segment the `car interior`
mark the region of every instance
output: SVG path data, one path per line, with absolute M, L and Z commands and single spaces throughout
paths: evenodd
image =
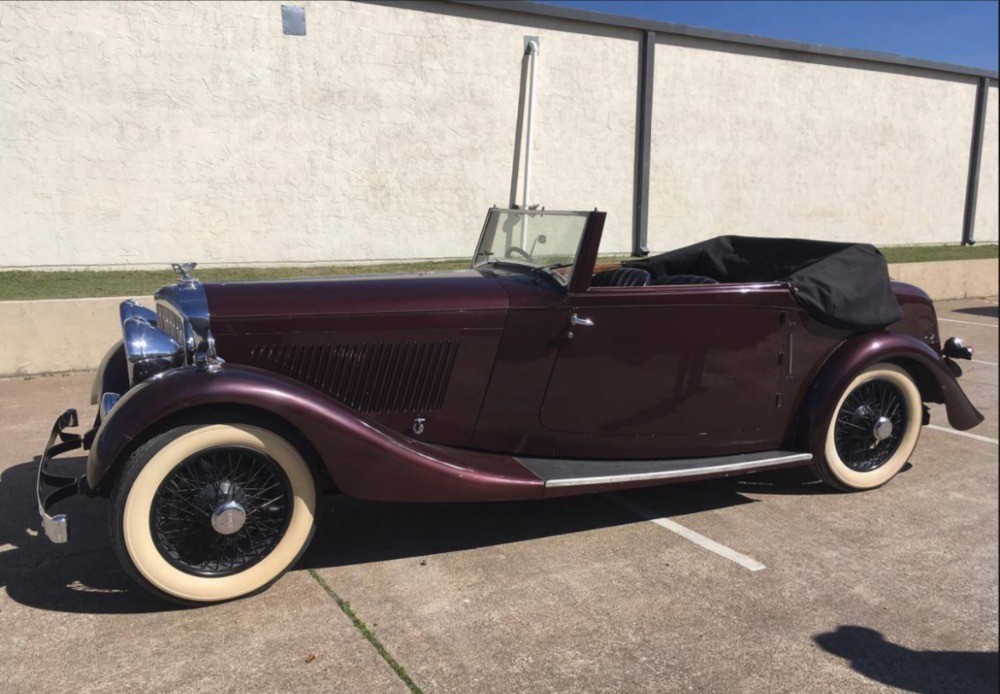
M 664 274 L 655 278 L 648 270 L 630 267 L 624 267 L 619 264 L 606 264 L 598 267 L 592 278 L 591 287 L 636 287 L 674 285 L 719 284 L 718 280 L 706 276 L 687 274 Z
M 818 241 L 793 238 L 778 238 L 723 235 L 660 254 L 597 265 L 590 285 L 598 291 L 605 287 L 645 287 L 670 285 L 781 284 L 813 318 L 839 328 L 858 330 L 881 328 L 899 321 L 903 314 L 891 282 L 885 257 L 874 245 L 863 243 Z

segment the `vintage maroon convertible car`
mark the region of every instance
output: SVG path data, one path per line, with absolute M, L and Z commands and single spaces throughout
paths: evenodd
M 127 571 L 147 589 L 175 601 L 198 603 L 233 599 L 266 588 L 297 560 L 312 537 L 317 493 L 331 490 L 368 500 L 433 502 L 538 499 L 811 464 L 820 478 L 843 490 L 871 489 L 889 481 L 910 457 L 928 415 L 924 402 L 944 402 L 952 427 L 969 430 L 983 419 L 955 382 L 961 371 L 952 358 L 968 358 L 972 351 L 954 338 L 942 346 L 932 301 L 916 287 L 890 282 L 883 257 L 872 246 L 725 237 L 660 256 L 606 264 L 596 262 L 605 214 L 492 209 L 470 269 L 456 272 L 203 285 L 187 275 L 156 293 L 156 313 L 128 300 L 120 306 L 124 339 L 109 351 L 96 377 L 92 399 L 100 408 L 94 427 L 80 436 L 63 430 L 78 425 L 73 409 L 59 417 L 39 466 L 38 503 L 47 536 L 59 543 L 68 539 L 68 518 L 49 514 L 51 505 L 77 491 L 110 496 L 109 525 L 112 545 Z M 79 448 L 90 449 L 85 476 L 78 480 L 53 473 L 53 456 Z

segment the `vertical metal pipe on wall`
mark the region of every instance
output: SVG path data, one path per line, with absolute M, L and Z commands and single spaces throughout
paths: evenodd
M 511 182 L 508 207 L 512 209 L 517 206 L 518 187 L 520 168 L 520 159 L 522 146 L 525 104 L 525 97 L 527 89 L 528 63 L 531 57 L 525 51 L 522 56 L 518 104 L 513 155 L 512 159 Z
M 522 207 L 527 208 L 528 204 L 531 140 L 531 129 L 534 107 L 534 94 L 535 60 L 539 50 L 539 40 L 537 36 L 525 36 L 522 56 L 520 84 L 512 165 L 509 204 L 510 209 L 518 208 L 517 199 L 522 141 L 526 139 L 525 154 L 525 172 L 522 191 Z M 527 120 L 525 117 L 526 103 L 527 101 Z
M 636 138 L 633 201 L 633 232 L 631 255 L 636 256 L 645 256 L 649 254 L 648 239 L 648 218 L 652 114 L 653 92 L 653 75 L 655 56 L 656 33 L 651 31 L 644 31 L 639 43 L 639 63 L 637 93 Z
M 525 132 L 525 142 L 524 173 L 522 199 L 522 209 L 529 209 L 530 172 L 532 141 L 532 128 L 535 98 L 534 100 L 535 72 L 539 46 L 537 37 L 525 37 L 525 52 L 530 58 L 530 64 L 527 83 L 527 106 Z M 527 242 L 529 217 L 526 213 L 521 220 L 521 249 L 526 248 Z
M 962 233 L 962 245 L 975 245 L 974 229 L 985 126 L 985 121 L 988 102 L 989 80 L 985 77 L 979 77 L 977 87 L 971 147 L 968 172 L 966 197 Z
M 522 207 L 527 209 L 529 205 L 530 171 L 532 142 L 532 127 L 535 97 L 534 99 L 535 71 L 539 47 L 537 37 L 525 37 L 525 54 L 530 57 L 530 63 L 527 84 L 527 105 L 525 133 L 524 175 L 522 197 Z

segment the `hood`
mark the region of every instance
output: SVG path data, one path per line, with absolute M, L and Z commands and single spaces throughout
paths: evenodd
M 506 310 L 508 302 L 507 294 L 496 280 L 473 270 L 440 272 L 248 282 L 208 283 L 204 285 L 212 326 L 254 319 L 345 316 L 456 311 L 473 311 Z

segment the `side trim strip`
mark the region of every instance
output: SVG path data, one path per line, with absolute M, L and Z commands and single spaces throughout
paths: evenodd
M 813 457 L 811 453 L 797 453 L 776 457 L 735 463 L 639 473 L 572 478 L 565 478 L 546 480 L 545 487 L 562 487 L 600 485 L 664 479 L 675 479 L 687 477 L 700 477 L 714 474 L 747 471 L 790 463 L 811 461 Z

